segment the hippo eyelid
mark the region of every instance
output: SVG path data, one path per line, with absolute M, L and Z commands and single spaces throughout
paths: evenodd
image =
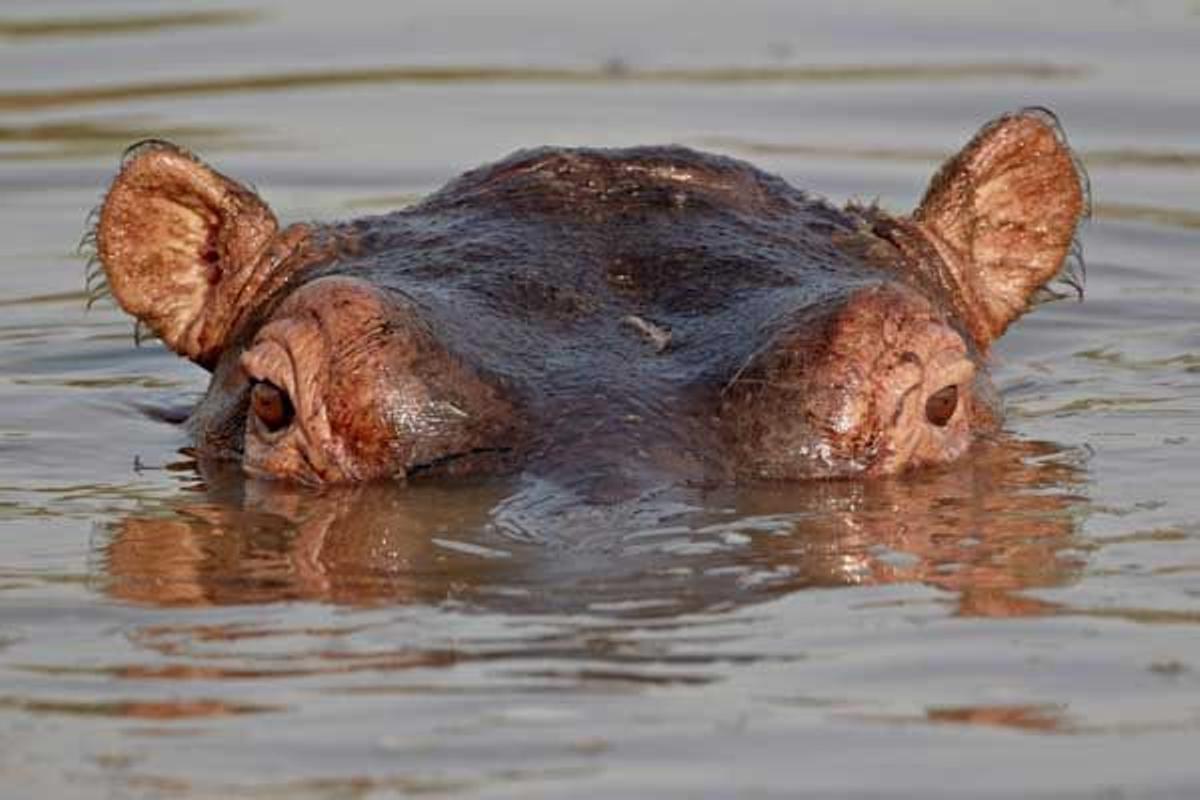
M 294 345 L 309 330 L 309 326 L 285 323 L 286 327 L 272 331 L 268 328 L 269 335 L 262 335 L 241 355 L 241 367 L 252 382 L 269 382 L 284 392 L 295 406 L 298 413 L 304 411 L 305 404 L 301 389 L 301 375 L 299 358 Z

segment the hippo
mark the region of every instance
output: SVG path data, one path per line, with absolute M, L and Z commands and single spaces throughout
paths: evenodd
M 212 372 L 208 390 L 185 421 L 198 455 L 239 462 L 245 475 L 314 485 L 452 478 L 518 470 L 540 476 L 629 480 L 657 474 L 700 485 L 886 476 L 953 462 L 1001 425 L 1000 403 L 986 371 L 989 348 L 1014 320 L 1042 300 L 1083 288 L 1076 229 L 1089 210 L 1086 177 L 1052 112 L 1034 107 L 1002 115 L 986 125 L 936 173 L 915 212 L 897 216 L 871 204 L 832 205 L 744 162 L 673 145 L 602 149 L 548 147 L 522 151 L 464 174 L 417 204 L 389 214 L 333 224 L 297 223 L 283 228 L 263 199 L 179 146 L 153 139 L 130 148 L 100 207 L 93 238 L 104 290 L 170 349 Z

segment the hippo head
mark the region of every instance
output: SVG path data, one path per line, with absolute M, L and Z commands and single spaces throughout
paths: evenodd
M 1086 181 L 1049 112 L 1028 109 L 993 120 L 938 172 L 915 213 L 895 217 L 873 207 L 835 208 L 741 162 L 678 148 L 526 151 L 466 174 L 418 205 L 389 215 L 329 226 L 301 224 L 282 229 L 260 198 L 176 146 L 152 141 L 131 149 L 101 208 L 96 246 L 112 296 L 170 348 L 214 373 L 207 394 L 189 421 L 199 452 L 242 461 L 247 474 L 316 483 L 484 472 L 518 464 L 534 470 L 677 468 L 687 475 L 738 481 L 884 475 L 952 461 L 999 421 L 984 362 L 991 343 L 1060 278 L 1076 286 L 1074 236 L 1087 204 Z

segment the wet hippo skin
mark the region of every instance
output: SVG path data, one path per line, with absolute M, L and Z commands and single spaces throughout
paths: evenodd
M 1000 422 L 985 366 L 989 347 L 1013 321 L 1062 282 L 1079 287 L 1074 234 L 1088 204 L 1084 179 L 1052 114 L 1031 108 L 992 120 L 936 174 L 917 209 L 906 217 L 863 206 L 836 207 L 740 161 L 672 146 L 605 150 L 549 148 L 525 151 L 465 174 L 412 208 L 345 223 L 280 226 L 262 199 L 180 148 L 157 140 L 131 148 L 102 205 L 95 240 L 108 292 L 170 348 L 213 372 L 208 392 L 187 423 L 202 455 L 239 461 L 247 475 L 319 484 L 521 470 L 548 476 L 602 475 L 624 479 L 662 473 L 685 481 L 742 482 L 885 475 L 956 460 Z

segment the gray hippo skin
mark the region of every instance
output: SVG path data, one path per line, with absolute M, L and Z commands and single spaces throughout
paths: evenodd
M 131 149 L 104 200 L 96 233 L 97 252 L 113 297 L 171 349 L 213 372 L 208 392 L 188 422 L 200 455 L 238 460 L 248 475 L 320 484 L 521 470 L 552 477 L 668 475 L 687 482 L 712 483 L 886 475 L 953 461 L 1000 422 L 984 363 L 990 345 L 1060 277 L 1071 282 L 1075 231 L 1087 205 L 1085 180 L 1051 114 L 1032 108 L 992 120 L 937 173 L 917 210 L 894 217 L 874 207 L 834 207 L 740 161 L 675 147 L 530 150 L 467 173 L 412 208 L 346 223 L 281 227 L 262 199 L 176 146 L 151 141 Z

